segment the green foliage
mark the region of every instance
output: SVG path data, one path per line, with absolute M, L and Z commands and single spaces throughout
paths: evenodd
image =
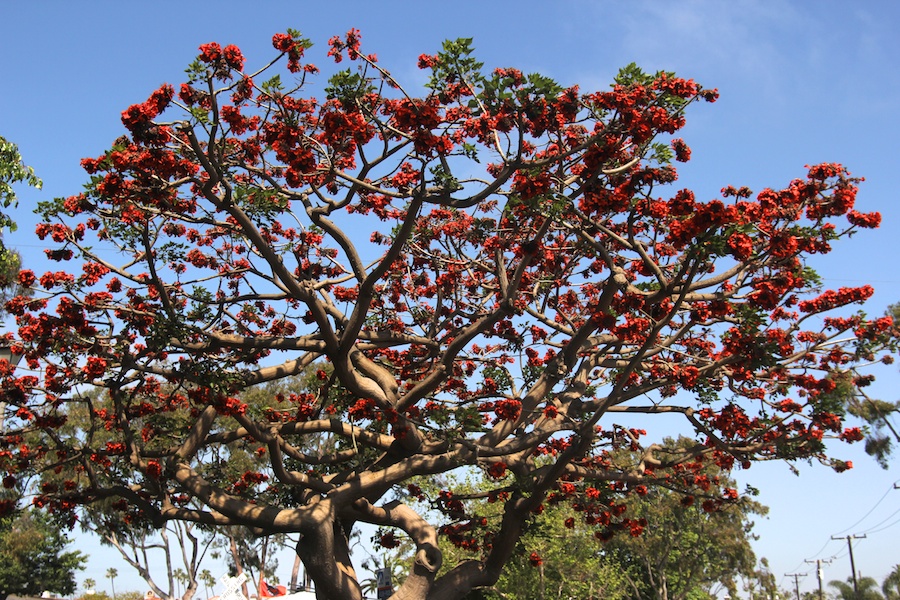
M 330 78 L 325 90 L 328 99 L 337 99 L 345 107 L 354 105 L 364 96 L 375 91 L 375 87 L 367 77 L 361 73 L 355 73 L 348 69 L 336 73 Z
M 18 203 L 13 184 L 24 184 L 39 189 L 43 186 L 41 180 L 36 177 L 32 168 L 24 164 L 18 150 L 17 146 L 0 135 L 0 208 L 4 209 L 16 207 Z M 21 262 L 18 252 L 6 248 L 3 242 L 2 230 L 7 229 L 11 231 L 16 231 L 16 223 L 4 211 L 0 209 L 0 305 L 4 304 L 10 297 L 23 293 L 17 284 L 16 275 L 19 270 Z
M 139 591 L 131 590 L 130 591 L 120 592 L 116 594 L 115 600 L 143 600 L 144 594 Z M 77 600 L 113 600 L 111 595 L 104 591 L 95 591 L 94 593 L 81 595 Z
M 282 93 L 285 89 L 279 74 L 276 74 L 261 84 L 261 89 L 268 95 L 274 97 Z
M 300 31 L 293 28 L 287 28 L 286 32 L 291 38 L 293 42 L 304 50 L 307 50 L 313 47 L 313 43 L 309 38 L 305 38 Z
M 18 252 L 8 249 L 3 246 L 2 236 L 0 236 L 0 308 L 11 298 L 19 294 L 30 295 L 30 290 L 24 290 L 18 285 L 16 277 L 21 266 L 21 258 Z
M 900 600 L 900 565 L 896 565 L 888 576 L 884 580 L 882 584 L 882 591 L 886 600 Z
M 17 146 L 0 135 L 0 207 L 8 208 L 17 206 L 17 197 L 12 185 L 22 183 L 39 189 L 43 186 L 41 180 L 36 177 L 32 168 L 24 164 Z M 7 228 L 14 232 L 16 225 L 8 215 L 0 210 L 0 229 Z
M 32 510 L 24 510 L 2 518 L 0 522 L 0 595 L 5 596 L 9 594 L 39 596 L 45 590 L 61 595 L 71 594 L 76 590 L 75 571 L 84 569 L 87 557 L 79 551 L 65 551 L 69 538 L 43 513 Z
M 455 40 L 444 40 L 442 47 L 442 51 L 437 54 L 437 62 L 432 68 L 432 75 L 426 86 L 437 91 L 442 88 L 446 81 L 462 81 L 471 83 L 482 79 L 481 70 L 484 64 L 479 62 L 471 56 L 474 49 L 472 45 L 473 38 L 459 38 Z
M 862 577 L 858 578 L 855 587 L 851 576 L 846 582 L 837 580 L 830 581 L 828 585 L 835 590 L 837 600 L 883 600 L 883 597 L 879 591 L 877 581 L 871 577 Z
M 640 535 L 618 534 L 603 546 L 605 550 L 621 564 L 631 587 L 631 596 L 636 600 L 685 600 L 708 597 L 716 585 L 724 586 L 736 598 L 740 578 L 759 580 L 756 570 L 756 557 L 751 547 L 753 516 L 765 514 L 769 509 L 746 497 L 712 510 L 699 498 L 689 503 L 682 496 L 663 488 L 653 488 L 643 497 L 632 495 L 626 500 L 627 514 L 631 520 L 647 521 Z M 706 465 L 698 475 L 709 480 L 709 498 L 722 497 L 723 490 L 735 484 L 715 465 Z
M 593 535 L 593 529 L 579 522 L 569 529 L 564 522 L 572 514 L 561 506 L 545 509 L 541 519 L 531 525 L 500 579 L 492 590 L 484 590 L 481 597 L 488 598 L 524 600 L 559 598 L 626 600 L 629 596 L 627 573 L 632 568 L 621 563 L 613 556 L 605 552 L 602 545 Z

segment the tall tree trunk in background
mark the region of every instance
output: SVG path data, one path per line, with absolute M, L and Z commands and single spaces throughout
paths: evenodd
M 229 534 L 230 549 L 236 572 L 235 575 L 240 576 L 244 571 L 237 544 L 235 537 Z M 245 598 L 249 598 L 248 587 L 246 581 L 242 586 L 242 592 Z
M 290 582 L 289 593 L 293 593 L 296 589 L 297 585 L 297 581 L 299 573 L 300 567 L 302 563 L 298 554 L 295 553 Z M 304 576 L 304 588 L 306 583 Z

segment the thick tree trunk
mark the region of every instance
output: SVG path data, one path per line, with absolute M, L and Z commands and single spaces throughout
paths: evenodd
M 363 595 L 350 559 L 349 545 L 340 523 L 334 520 L 325 520 L 319 527 L 302 531 L 302 536 L 296 547 L 296 553 L 300 557 L 315 585 L 316 599 L 321 600 L 363 600 Z
M 417 550 L 410 573 L 401 587 L 391 596 L 391 600 L 417 600 L 429 598 L 436 572 L 440 566 L 442 558 L 435 544 L 435 553 L 425 549 Z

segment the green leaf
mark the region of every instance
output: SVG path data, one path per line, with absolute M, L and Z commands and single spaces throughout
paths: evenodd
M 277 74 L 272 77 L 261 84 L 261 88 L 267 95 L 274 96 L 283 91 L 284 88 L 279 74 Z

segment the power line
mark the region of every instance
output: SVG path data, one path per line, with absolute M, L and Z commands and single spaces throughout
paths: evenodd
M 900 524 L 900 519 L 898 519 L 898 520 L 886 526 L 879 529 L 871 530 L 870 530 L 865 533 L 877 533 L 883 531 L 892 527 L 898 524 Z
M 824 579 L 823 572 L 821 564 L 823 563 L 830 564 L 831 560 L 829 559 L 818 559 L 814 561 L 808 560 L 804 562 L 809 563 L 816 562 L 816 571 L 818 583 L 818 592 L 819 600 L 824 600 L 823 579 Z
M 784 575 L 788 577 L 793 577 L 795 586 L 796 600 L 800 600 L 799 582 L 799 578 L 804 577 L 808 574 L 806 573 L 789 573 Z
M 884 500 L 892 490 L 900 489 L 900 481 L 893 483 L 876 503 L 863 516 L 850 526 L 832 535 L 830 539 L 826 540 L 820 549 L 809 557 L 800 562 L 792 571 L 796 571 L 800 569 L 805 562 L 810 562 L 823 553 L 831 541 L 845 539 L 846 536 L 840 536 L 840 534 L 849 531 L 864 521 Z M 862 532 L 863 537 L 869 533 L 876 533 L 897 525 L 900 521 L 899 520 L 879 529 L 875 529 L 897 514 L 900 510 L 893 513 L 885 519 Z M 826 560 L 832 560 L 840 558 L 846 555 L 845 551 L 837 553 Z
M 880 522 L 872 526 L 868 529 L 860 533 L 864 534 L 873 532 L 873 530 L 879 527 L 899 513 L 900 513 L 900 508 L 891 514 Z
M 833 539 L 835 535 L 839 535 L 853 529 L 868 517 L 880 504 L 890 493 L 895 487 L 889 488 L 884 494 L 868 512 L 856 522 L 844 529 L 833 534 L 832 539 Z
M 864 534 L 860 535 L 851 535 L 840 537 L 832 536 L 832 539 L 846 539 L 847 541 L 851 565 L 852 578 L 854 589 L 854 593 L 855 597 L 859 597 L 857 573 L 856 571 L 854 558 L 852 544 L 852 539 L 865 539 L 867 535 Z

